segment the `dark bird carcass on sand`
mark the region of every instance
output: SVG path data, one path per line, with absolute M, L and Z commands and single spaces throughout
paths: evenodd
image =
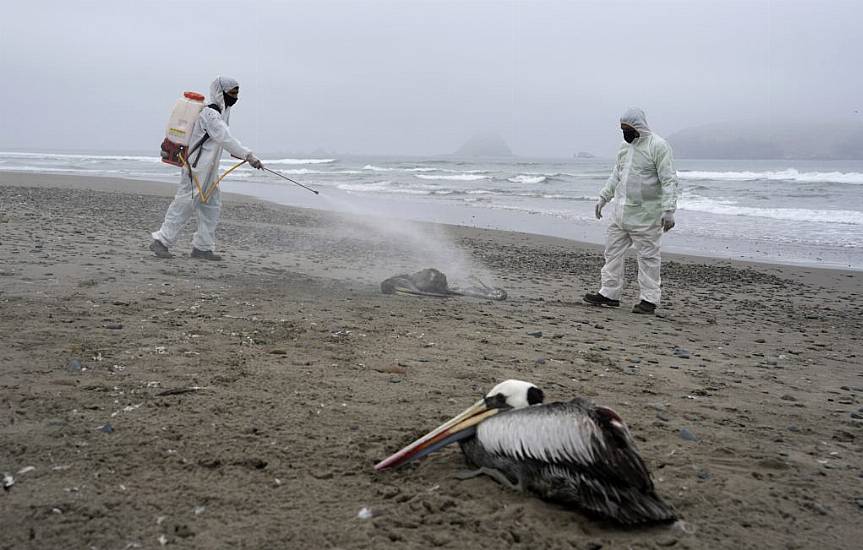
M 388 278 L 381 283 L 381 291 L 385 294 L 395 294 L 436 297 L 465 296 L 499 301 L 507 299 L 507 294 L 505 290 L 489 286 L 477 278 L 474 278 L 476 285 L 462 288 L 449 286 L 446 275 L 437 269 L 427 268 L 412 274 L 401 274 Z
M 477 469 L 459 476 L 463 478 L 485 474 L 512 488 L 531 492 L 544 499 L 576 508 L 589 514 L 628 525 L 671 522 L 676 520 L 675 511 L 658 497 L 646 466 L 635 446 L 629 430 L 621 418 L 611 409 L 595 405 L 587 399 L 577 398 L 567 402 L 543 403 L 543 391 L 528 382 L 509 380 L 497 385 L 484 398 L 451 420 L 376 465 L 375 470 L 394 468 L 422 457 L 458 441 L 470 466 Z

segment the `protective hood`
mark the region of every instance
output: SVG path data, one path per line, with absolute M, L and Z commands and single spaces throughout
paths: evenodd
M 620 117 L 620 123 L 629 125 L 638 131 L 641 137 L 651 133 L 651 131 L 647 123 L 646 116 L 643 110 L 637 107 L 631 107 Z
M 217 104 L 220 108 L 223 115 L 227 113 L 230 108 L 226 106 L 224 99 L 223 93 L 236 87 L 239 85 L 238 81 L 229 77 L 219 76 L 211 83 L 209 91 L 209 100 L 208 104 Z

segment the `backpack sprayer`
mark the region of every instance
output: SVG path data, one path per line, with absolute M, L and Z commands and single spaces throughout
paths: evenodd
M 205 96 L 199 93 L 186 91 L 176 102 L 166 127 L 166 136 L 161 145 L 161 161 L 175 166 L 188 168 L 191 178 L 197 189 L 201 202 L 206 204 L 211 195 L 226 176 L 247 161 L 242 160 L 225 171 L 208 190 L 203 190 L 197 177 L 192 169 L 197 165 L 197 158 L 190 166 L 187 160 L 197 151 L 200 158 L 200 149 L 209 136 L 205 133 L 203 138 L 190 148 L 192 134 L 195 122 L 205 106 L 204 102 Z M 318 195 L 318 191 L 297 182 L 279 173 L 264 167 L 264 170 L 312 192 Z

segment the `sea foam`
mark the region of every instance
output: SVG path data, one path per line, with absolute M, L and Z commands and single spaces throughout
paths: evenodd
M 286 164 L 291 165 L 314 164 L 326 164 L 333 163 L 337 161 L 337 159 L 304 159 L 286 158 L 278 159 L 264 160 L 265 165 L 268 164 Z
M 87 155 L 81 154 L 47 153 L 15 152 L 0 152 L 0 155 L 11 158 L 26 158 L 52 160 L 76 160 L 99 161 L 117 161 L 115 160 L 128 161 L 161 162 L 161 158 L 157 156 L 116 155 Z
M 518 176 L 507 178 L 507 181 L 514 183 L 532 185 L 543 183 L 547 181 L 547 177 L 544 175 L 518 175 Z
M 831 223 L 857 225 L 863 225 L 863 212 L 850 210 L 783 208 L 765 208 L 741 206 L 731 201 L 715 200 L 698 197 L 680 199 L 679 208 L 683 210 L 705 212 L 713 214 L 732 216 L 743 216 L 767 218 L 781 220 Z
M 807 183 L 828 183 L 863 184 L 863 173 L 855 172 L 800 172 L 795 169 L 791 168 L 786 170 L 776 171 L 678 171 L 678 178 L 686 180 L 751 181 L 766 180 L 783 181 L 795 181 Z
M 427 180 L 438 180 L 461 181 L 476 181 L 490 178 L 486 175 L 472 174 L 466 174 L 443 175 L 415 174 L 415 177 Z

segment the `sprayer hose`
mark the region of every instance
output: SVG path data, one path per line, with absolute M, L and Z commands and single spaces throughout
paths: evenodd
M 199 194 L 202 203 L 206 204 L 209 198 L 218 187 L 220 183 L 226 176 L 246 162 L 246 159 L 232 166 L 209 187 L 206 193 L 204 192 L 196 175 L 186 161 L 186 160 L 181 153 L 179 157 L 182 161 L 184 166 L 188 169 Z

